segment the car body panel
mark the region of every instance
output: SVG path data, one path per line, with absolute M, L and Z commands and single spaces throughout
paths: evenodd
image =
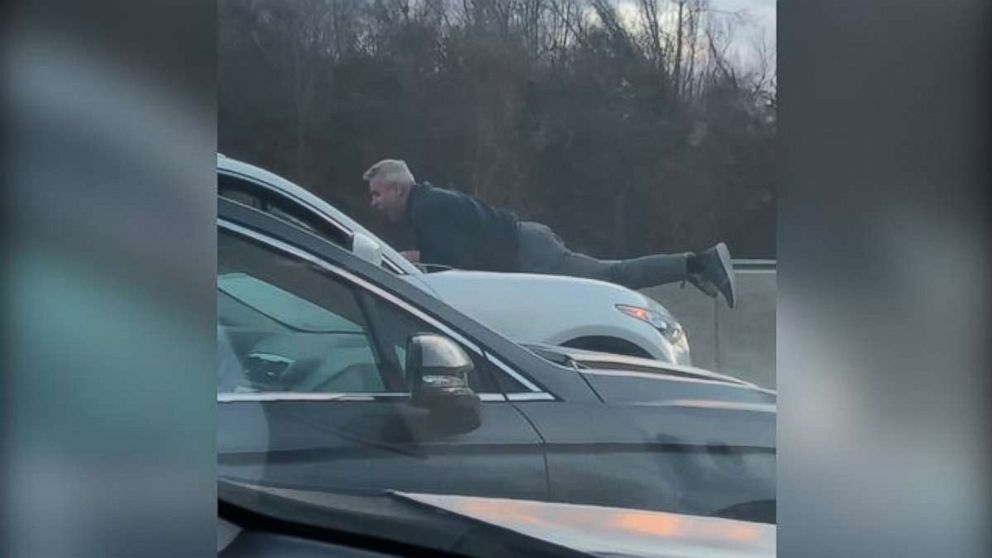
M 701 515 L 716 514 L 742 504 L 774 500 L 775 488 L 774 412 L 750 412 L 734 408 L 716 409 L 670 405 L 639 405 L 535 402 L 518 405 L 544 438 L 551 501 L 671 511 Z M 773 523 L 775 517 L 766 513 L 759 518 Z
M 541 439 L 531 425 L 507 402 L 483 404 L 481 427 L 469 432 L 450 432 L 431 421 L 426 410 L 414 407 L 404 398 L 373 401 L 290 401 L 259 403 L 223 403 L 219 412 L 218 467 L 222 475 L 244 481 L 265 482 L 272 485 L 320 490 L 376 493 L 384 487 L 425 492 L 453 492 L 472 495 L 504 494 L 510 497 L 542 499 L 548 495 Z M 265 429 L 246 429 L 245 425 L 260 423 L 249 415 L 264 414 Z
M 629 377 L 633 372 L 561 366 L 515 343 L 418 288 L 295 226 L 224 198 L 217 201 L 222 227 L 238 234 L 262 236 L 316 266 L 438 322 L 467 349 L 486 356 L 487 374 L 524 377 L 531 386 L 520 391 L 485 394 L 480 429 L 465 433 L 452 432 L 425 421 L 423 410 L 411 407 L 408 392 L 378 396 L 315 394 L 327 400 L 304 402 L 293 394 L 284 394 L 286 401 L 266 401 L 262 393 L 219 397 L 220 473 L 249 481 L 305 487 L 412 490 L 429 493 L 459 493 L 495 497 L 508 496 L 701 514 L 727 514 L 737 507 L 770 501 L 774 511 L 774 408 L 765 392 L 732 378 L 695 380 L 662 373 L 639 373 L 648 378 Z M 621 392 L 628 383 L 643 395 L 633 403 L 630 397 L 605 397 L 600 393 Z M 767 509 L 756 517 L 768 521 Z
M 459 309 L 517 340 L 554 344 L 560 344 L 584 338 L 604 338 L 619 339 L 631 344 L 652 358 L 683 364 L 691 363 L 690 348 L 684 335 L 674 344 L 652 326 L 623 314 L 615 308 L 618 303 L 652 309 L 673 320 L 671 313 L 655 301 L 637 292 L 611 283 L 570 277 L 508 273 L 453 271 L 426 274 L 355 220 L 304 188 L 262 168 L 217 154 L 217 172 L 237 178 L 284 197 L 312 214 L 331 221 L 353 233 L 359 232 L 380 244 L 383 259 L 406 281 L 444 300 Z M 531 319 L 535 312 L 541 316 L 540 320 Z M 528 312 L 517 312 L 524 307 Z

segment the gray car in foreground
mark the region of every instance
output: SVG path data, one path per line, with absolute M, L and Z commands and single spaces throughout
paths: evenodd
M 594 356 L 524 348 L 397 277 L 300 228 L 236 202 L 220 199 L 218 203 L 218 469 L 223 478 L 269 486 L 354 494 L 372 494 L 390 490 L 427 494 L 449 494 L 622 507 L 769 522 L 775 521 L 775 393 L 726 376 L 684 367 L 652 368 L 619 361 L 596 365 Z
M 570 558 L 608 557 L 653 558 L 773 558 L 776 554 L 776 526 L 754 522 L 629 509 L 492 498 L 422 494 L 388 491 L 376 496 L 355 496 L 223 482 L 218 485 L 219 510 L 218 531 L 218 551 L 222 557 L 238 558 L 313 555 L 354 556 L 363 558 L 391 555 L 446 555 L 508 558 L 512 556 Z

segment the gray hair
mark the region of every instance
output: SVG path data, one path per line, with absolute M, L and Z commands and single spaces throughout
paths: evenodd
M 363 175 L 363 180 L 368 181 L 375 179 L 398 185 L 413 185 L 416 183 L 414 178 L 405 161 L 396 159 L 384 159 L 371 166 Z

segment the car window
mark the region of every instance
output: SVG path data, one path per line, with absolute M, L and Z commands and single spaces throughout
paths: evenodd
M 417 333 L 439 333 L 436 329 L 399 307 L 308 263 L 221 229 L 218 236 L 217 306 L 218 310 L 218 392 L 366 393 L 407 392 L 409 383 L 405 370 L 405 349 L 408 338 Z M 469 375 L 470 386 L 479 393 L 495 391 L 483 359 L 467 350 L 477 368 Z
M 401 374 L 378 355 L 356 293 L 351 286 L 321 273 L 303 261 L 295 260 L 223 231 L 218 238 L 218 344 L 225 346 L 227 359 L 219 369 L 218 392 L 366 393 L 385 392 L 402 388 Z
M 497 382 L 499 390 L 506 394 L 523 393 L 531 393 L 532 391 L 517 380 L 502 372 L 494 372 L 493 375 Z
M 218 290 L 246 306 L 295 331 L 311 333 L 346 333 L 357 334 L 362 333 L 362 327 L 338 313 L 328 311 L 292 293 L 243 273 L 228 273 L 218 276 Z
M 327 221 L 299 204 L 279 194 L 267 190 L 263 187 L 244 179 L 224 173 L 218 173 L 218 195 L 262 211 L 314 234 L 348 251 L 352 251 L 352 235 L 344 225 L 337 225 Z M 382 262 L 382 267 L 392 273 L 400 275 L 407 273 L 385 256 Z
M 332 224 L 279 195 L 267 192 L 262 188 L 242 179 L 223 173 L 218 173 L 218 195 L 248 205 L 317 235 L 347 250 L 351 250 L 351 236 L 344 230 Z
M 409 313 L 382 299 L 366 293 L 364 299 L 378 339 L 382 340 L 382 351 L 395 359 L 397 368 L 403 371 L 404 378 L 409 382 L 406 372 L 406 343 L 410 336 L 416 333 L 429 333 L 444 334 L 435 328 Z M 482 356 L 475 352 L 466 349 L 466 353 L 473 360 L 474 370 L 468 376 L 470 389 L 478 393 L 491 393 L 498 392 L 499 388 L 492 380 L 493 375 L 488 363 Z

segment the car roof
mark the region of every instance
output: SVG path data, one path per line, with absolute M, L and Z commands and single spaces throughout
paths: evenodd
M 317 195 L 285 178 L 262 168 L 242 161 L 236 160 L 218 153 L 217 158 L 217 169 L 226 173 L 239 175 L 265 184 L 301 201 L 327 215 L 348 229 L 353 233 L 357 232 L 366 235 L 380 244 L 381 249 L 385 252 L 389 252 L 388 257 L 389 261 L 401 268 L 404 273 L 421 275 L 422 271 L 397 253 L 391 246 L 348 215 Z

